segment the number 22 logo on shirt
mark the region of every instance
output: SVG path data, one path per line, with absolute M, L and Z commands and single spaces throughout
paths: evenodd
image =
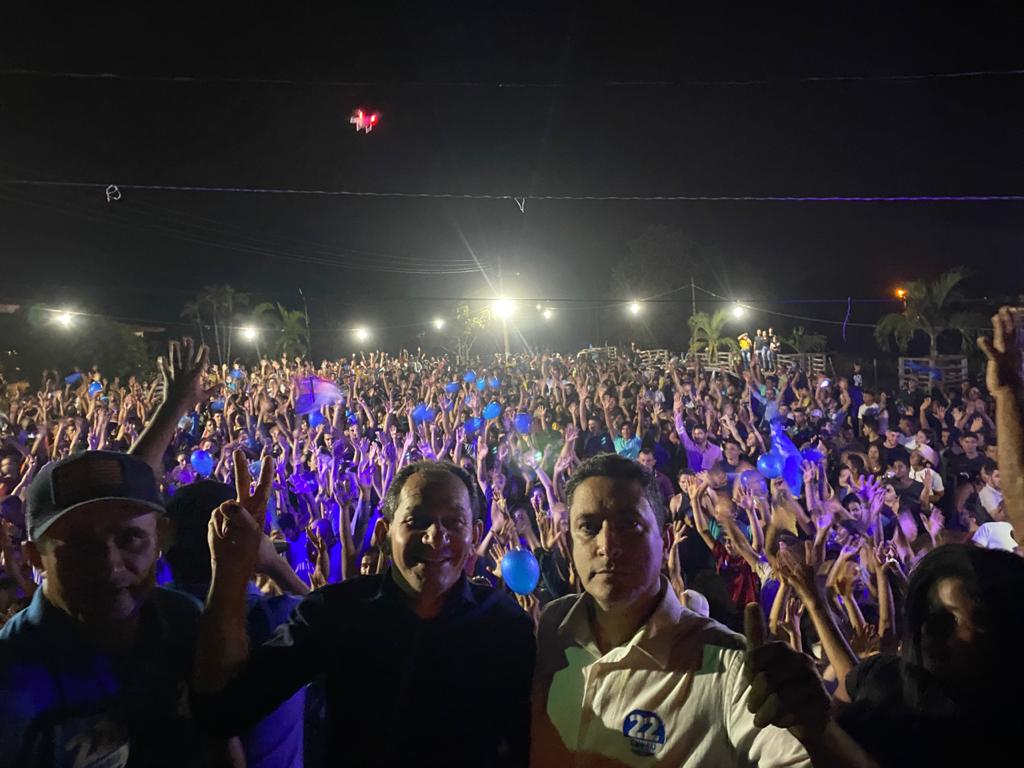
M 626 717 L 623 724 L 623 734 L 629 741 L 631 750 L 637 755 L 648 756 L 655 755 L 665 742 L 665 730 L 664 723 L 658 715 L 649 711 L 636 709 L 629 713 Z

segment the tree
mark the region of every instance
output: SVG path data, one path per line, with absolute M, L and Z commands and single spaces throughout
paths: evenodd
M 467 360 L 480 332 L 489 324 L 492 318 L 492 311 L 489 306 L 485 306 L 474 312 L 468 304 L 459 304 L 455 310 L 455 320 L 450 326 L 449 346 L 454 348 L 444 347 L 447 352 L 455 354 L 457 361 L 463 362 Z
M 885 349 L 891 349 L 893 340 L 897 349 L 904 353 L 916 335 L 923 334 L 929 338 L 929 357 L 938 356 L 938 340 L 946 332 L 956 332 L 960 336 L 962 352 L 970 348 L 977 333 L 977 329 L 983 325 L 983 320 L 978 314 L 956 309 L 957 304 L 963 301 L 957 287 L 969 275 L 965 268 L 957 267 L 940 275 L 931 282 L 914 281 L 907 284 L 903 312 L 886 314 L 879 320 L 874 333 L 876 341 Z
M 272 332 L 269 337 L 271 354 L 276 356 L 285 355 L 290 357 L 307 355 L 309 345 L 309 335 L 304 312 L 299 310 L 290 310 L 279 303 L 263 302 L 252 311 L 255 324 L 270 324 Z
M 206 343 L 205 330 L 209 329 L 213 331 L 214 343 L 213 353 L 217 363 L 225 363 L 231 361 L 232 326 L 238 312 L 249 305 L 250 298 L 248 294 L 238 292 L 230 285 L 207 285 L 202 288 L 195 299 L 187 303 L 181 312 L 181 316 L 195 323 L 199 330 L 201 343 Z
M 688 323 L 691 331 L 690 352 L 707 352 L 710 359 L 714 359 L 719 351 L 723 348 L 731 352 L 737 351 L 739 347 L 736 340 L 724 333 L 725 327 L 730 318 L 730 313 L 724 309 L 720 309 L 710 316 L 704 312 L 698 312 L 690 316 Z
M 825 350 L 827 342 L 826 336 L 815 333 L 807 333 L 803 326 L 798 326 L 793 329 L 792 334 L 788 337 L 783 337 L 779 340 L 793 349 L 798 354 L 803 354 L 813 352 L 821 352 Z

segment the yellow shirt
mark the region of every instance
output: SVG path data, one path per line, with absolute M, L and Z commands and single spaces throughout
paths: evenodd
M 530 766 L 620 767 L 625 766 L 718 767 L 739 766 L 811 766 L 804 747 L 786 730 L 773 727 L 758 729 L 745 705 L 749 687 L 743 675 L 745 639 L 717 623 L 685 610 L 663 578 L 664 596 L 652 617 L 627 644 L 602 655 L 596 645 L 589 622 L 589 595 L 571 595 L 555 601 L 546 608 L 540 620 Z

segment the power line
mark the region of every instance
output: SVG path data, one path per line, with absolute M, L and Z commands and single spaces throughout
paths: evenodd
M 262 85 L 347 88 L 397 88 L 538 89 L 561 90 L 580 88 L 654 88 L 771 86 L 776 85 L 857 82 L 909 82 L 925 80 L 946 80 L 1024 76 L 1024 69 L 994 70 L 983 69 L 946 72 L 912 73 L 816 75 L 774 79 L 758 78 L 749 79 L 631 80 L 566 81 L 476 81 L 454 80 L 419 81 L 325 80 L 302 80 L 282 78 L 226 77 L 147 75 L 100 72 L 47 71 L 24 68 L 0 68 L 0 76 L 29 77 L 51 79 L 117 81 L 182 84 L 239 85 Z
M 84 188 L 105 190 L 114 185 L 120 190 L 220 193 L 295 195 L 382 198 L 493 200 L 602 201 L 607 202 L 628 201 L 653 202 L 853 202 L 1024 202 L 1024 194 L 907 195 L 720 195 L 698 194 L 636 195 L 604 194 L 575 195 L 571 194 L 541 194 L 519 195 L 500 193 L 470 193 L 346 190 L 333 190 L 310 188 L 238 187 L 194 185 L 148 184 L 116 184 L 62 180 L 16 179 L 0 179 L 0 185 L 18 186 Z

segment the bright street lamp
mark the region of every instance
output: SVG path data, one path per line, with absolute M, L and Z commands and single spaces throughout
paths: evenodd
M 246 326 L 241 329 L 241 336 L 245 341 L 252 342 L 256 340 L 258 334 L 256 329 L 251 326 Z
M 354 336 L 357 341 L 362 343 L 367 341 L 370 337 L 370 332 L 367 328 L 363 327 L 359 327 L 354 330 Z
M 61 311 L 54 318 L 56 323 L 64 328 L 70 328 L 73 323 L 73 317 L 71 313 L 66 311 Z
M 632 316 L 637 316 L 640 314 L 642 308 L 640 302 L 632 301 L 628 306 L 628 310 Z
M 438 317 L 433 320 L 432 323 L 434 328 L 439 331 L 443 329 L 445 322 L 442 318 Z
M 734 318 L 740 319 L 745 313 L 745 308 L 738 303 L 733 305 L 731 312 Z
M 503 320 L 506 320 L 511 317 L 515 310 L 515 304 L 511 299 L 503 298 L 496 298 L 492 306 L 493 311 L 497 317 Z
M 545 308 L 542 312 L 542 316 L 544 320 L 550 320 L 553 316 L 553 311 L 549 308 Z

